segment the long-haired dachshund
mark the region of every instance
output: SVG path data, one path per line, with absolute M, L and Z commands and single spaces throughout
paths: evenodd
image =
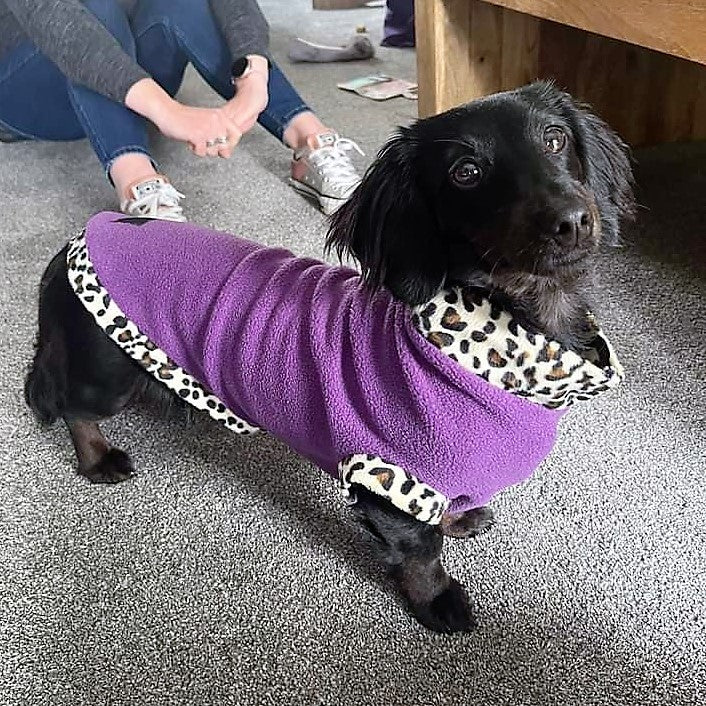
M 488 529 L 493 517 L 485 503 L 500 489 L 526 478 L 551 450 L 559 418 L 569 406 L 611 388 L 623 377 L 619 362 L 594 317 L 594 256 L 601 244 L 617 245 L 622 220 L 633 216 L 632 174 L 626 146 L 604 122 L 549 83 L 541 82 L 473 102 L 401 129 L 382 149 L 353 196 L 333 217 L 327 244 L 341 256 L 350 254 L 360 262 L 361 274 L 194 226 L 101 213 L 51 261 L 41 281 L 38 344 L 25 387 L 26 400 L 42 423 L 64 418 L 76 448 L 80 474 L 97 483 L 129 479 L 133 469 L 128 454 L 108 444 L 97 424 L 140 399 L 169 399 L 200 408 L 238 433 L 263 428 L 336 477 L 417 619 L 440 632 L 469 631 L 475 624 L 465 590 L 446 573 L 440 561 L 443 535 L 468 537 Z

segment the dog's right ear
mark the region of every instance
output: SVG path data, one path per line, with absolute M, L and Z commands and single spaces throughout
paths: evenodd
M 432 204 L 421 185 L 419 142 L 414 127 L 400 129 L 380 151 L 352 196 L 332 217 L 327 239 L 327 249 L 335 251 L 339 256 L 352 255 L 359 261 L 365 282 L 374 289 L 384 285 L 399 299 L 411 305 L 423 303 L 432 298 L 443 285 L 447 270 L 446 244 L 440 236 Z

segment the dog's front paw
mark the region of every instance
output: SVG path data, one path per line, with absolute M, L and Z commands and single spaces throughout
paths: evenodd
M 471 509 L 459 514 L 447 514 L 442 517 L 441 524 L 441 531 L 447 536 L 458 538 L 465 538 L 477 536 L 490 530 L 494 523 L 494 513 L 489 507 L 485 506 Z
M 412 612 L 421 624 L 433 631 L 442 633 L 469 632 L 476 627 L 476 623 L 467 593 L 460 583 L 451 577 L 449 586 L 431 601 L 423 604 L 412 605 Z
M 115 448 L 111 448 L 105 454 L 97 463 L 87 469 L 83 469 L 79 468 L 79 473 L 87 478 L 91 483 L 98 484 L 114 484 L 131 478 L 134 474 L 134 469 L 130 457 L 122 450 Z

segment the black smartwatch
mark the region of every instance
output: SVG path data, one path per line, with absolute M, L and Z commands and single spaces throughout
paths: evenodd
M 253 70 L 252 62 L 249 57 L 245 56 L 235 60 L 231 67 L 231 81 L 234 86 L 237 80 L 246 76 Z

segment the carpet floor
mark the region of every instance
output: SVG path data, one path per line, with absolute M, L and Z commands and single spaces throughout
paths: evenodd
M 706 701 L 706 483 L 706 144 L 672 145 L 636 152 L 641 214 L 623 249 L 601 258 L 601 318 L 628 370 L 625 385 L 565 418 L 555 451 L 530 480 L 496 498 L 497 528 L 475 541 L 448 541 L 444 561 L 474 597 L 480 628 L 469 636 L 439 637 L 411 620 L 374 567 L 331 481 L 267 435 L 242 440 L 206 420 L 189 427 L 133 410 L 104 425 L 113 442 L 133 453 L 140 476 L 116 487 L 92 487 L 75 474 L 71 445 L 63 427 L 41 430 L 22 403 L 22 381 L 35 333 L 37 283 L 48 260 L 92 213 L 115 205 L 87 143 L 0 145 L 0 297 L 3 325 L 0 366 L 0 705 L 4 706 L 131 706 L 333 704 L 429 706 L 439 704 L 619 706 L 657 704 L 691 706 Z M 316 210 L 286 184 L 289 153 L 261 128 L 254 128 L 229 162 L 200 160 L 175 143 L 155 138 L 155 157 L 187 197 L 185 207 L 191 220 L 320 257 L 326 222 Z M 417 106 L 403 98 L 380 104 L 337 90 L 337 81 L 376 71 L 413 79 L 413 51 L 380 49 L 374 62 L 336 65 L 288 65 L 286 43 L 293 33 L 328 44 L 343 43 L 357 24 L 366 23 L 376 44 L 381 35 L 381 9 L 314 13 L 309 0 L 261 2 L 272 26 L 273 52 L 307 100 L 327 122 L 360 143 L 369 161 L 395 125 L 412 120 Z M 191 72 L 181 93 L 184 100 L 208 105 L 215 96 Z

